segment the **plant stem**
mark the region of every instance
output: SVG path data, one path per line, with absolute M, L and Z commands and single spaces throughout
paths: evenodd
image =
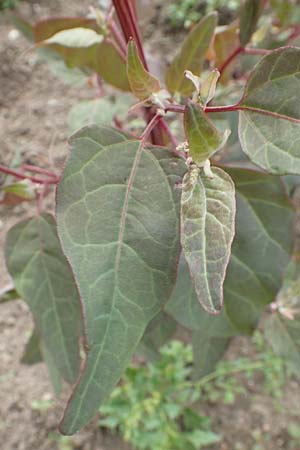
M 23 170 L 35 173 L 43 174 L 56 180 L 57 178 L 56 174 L 53 173 L 46 169 L 42 168 L 32 165 L 27 164 L 23 164 L 22 167 Z
M 239 54 L 243 52 L 244 52 L 244 47 L 239 46 L 231 53 L 223 63 L 218 70 L 219 70 L 220 74 L 220 78 L 221 77 L 225 70 L 235 57 Z
M 126 47 L 126 43 L 117 26 L 114 20 L 111 20 L 108 25 L 117 42 L 119 46 L 123 56 L 126 61 L 126 54 L 127 52 Z
M 146 128 L 141 136 L 141 145 L 144 146 L 149 137 L 157 124 L 158 124 L 162 117 L 159 113 L 156 113 L 148 124 Z
M 2 165 L 0 165 L 0 172 L 4 173 L 5 174 L 10 175 L 16 178 L 21 179 L 27 179 L 35 183 L 44 185 L 57 184 L 59 180 L 58 176 L 52 177 L 52 176 L 47 179 L 33 176 L 30 176 L 15 170 Z
M 271 53 L 271 50 L 259 48 L 253 48 L 246 47 L 243 51 L 244 54 L 255 55 L 263 55 L 261 56 L 267 55 Z
M 206 107 L 204 111 L 207 113 L 222 112 L 226 112 L 235 111 L 241 109 L 239 103 L 232 105 L 230 105 Z M 185 112 L 185 106 L 181 105 L 173 104 L 169 104 L 166 109 L 165 111 L 168 112 L 168 111 L 172 112 L 183 113 Z

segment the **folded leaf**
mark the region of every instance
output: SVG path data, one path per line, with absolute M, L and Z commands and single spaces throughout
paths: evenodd
M 234 185 L 229 175 L 219 168 L 212 168 L 213 178 L 209 178 L 203 174 L 193 170 L 188 172 L 183 179 L 181 205 L 181 242 L 184 255 L 188 264 L 192 279 L 199 302 L 210 314 L 216 314 L 220 312 L 223 302 L 223 284 L 231 249 L 231 245 L 234 235 L 235 211 L 235 192 Z
M 181 49 L 168 69 L 166 73 L 166 83 L 168 90 L 172 93 L 178 93 L 184 96 L 189 96 L 193 91 L 193 85 L 190 80 L 186 79 L 184 74 L 187 69 L 194 74 L 199 75 L 202 69 L 202 66 L 205 59 L 206 53 L 209 48 L 213 38 L 215 28 L 217 24 L 217 13 L 211 13 L 204 17 L 191 31 L 184 42 Z
M 287 47 L 276 50 L 262 59 L 255 68 L 247 84 L 241 106 L 239 130 L 240 140 L 243 150 L 253 162 L 271 173 L 280 174 L 300 174 L 300 105 L 297 94 L 300 86 L 300 70 L 299 66 L 300 48 Z
M 61 428 L 64 434 L 72 434 L 87 424 L 104 400 L 108 397 L 127 366 L 148 324 L 159 312 L 164 302 L 168 299 L 176 278 L 176 263 L 179 252 L 178 200 L 181 190 L 174 188 L 173 184 L 181 179 L 176 173 L 182 173 L 184 163 L 171 156 L 167 150 L 156 148 L 150 150 L 141 148 L 140 141 L 130 139 L 124 134 L 112 128 L 95 126 L 81 130 L 72 139 L 73 149 L 58 188 L 57 207 L 58 229 L 64 250 L 72 266 L 80 291 L 84 306 L 85 324 L 89 350 L 82 374 L 68 405 Z
M 184 115 L 184 125 L 189 147 L 189 155 L 195 164 L 201 164 L 224 146 L 231 131 L 227 130 L 223 133 L 225 134 L 219 132 L 200 106 L 190 102 L 186 107 Z
M 240 17 L 240 40 L 241 46 L 245 46 L 250 40 L 252 35 L 255 31 L 258 20 L 263 11 L 264 4 L 264 0 L 245 0 L 241 10 Z
M 133 41 L 129 41 L 127 49 L 127 72 L 128 78 L 132 92 L 137 97 L 141 100 L 144 100 L 151 96 L 151 94 L 158 92 L 161 89 L 159 80 L 148 72 L 145 68 L 139 56 L 137 48 L 135 42 Z
M 8 270 L 22 299 L 27 303 L 31 310 L 38 330 L 46 346 L 62 376 L 67 381 L 73 383 L 77 377 L 80 363 L 79 348 L 79 338 L 81 333 L 80 320 L 79 298 L 70 267 L 61 249 L 56 230 L 56 225 L 53 217 L 49 214 L 44 214 L 39 216 L 20 222 L 9 231 L 7 237 L 5 251 Z
M 48 45 L 55 44 L 67 47 L 74 48 L 82 48 L 89 47 L 93 45 L 101 43 L 103 41 L 103 37 L 95 31 L 91 29 L 85 28 L 71 28 L 73 29 L 62 30 L 45 40 L 40 42 L 39 45 Z
M 171 297 L 165 309 L 182 325 L 193 330 L 206 330 L 208 336 L 212 335 L 218 337 L 229 337 L 238 332 L 251 333 L 257 324 L 259 318 L 267 303 L 274 301 L 275 296 L 281 286 L 285 271 L 290 259 L 292 244 L 292 234 L 294 214 L 282 188 L 281 182 L 275 177 L 246 170 L 232 169 L 228 172 L 235 182 L 237 207 L 236 220 L 236 231 L 229 264 L 224 285 L 224 309 L 218 317 L 207 315 L 199 305 L 194 288 L 191 283 L 186 262 L 182 256 L 180 261 L 177 282 Z

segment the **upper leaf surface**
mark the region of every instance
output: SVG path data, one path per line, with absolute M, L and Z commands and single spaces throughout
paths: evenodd
M 56 225 L 53 217 L 47 213 L 36 217 L 20 222 L 8 232 L 5 249 L 7 266 L 21 297 L 29 306 L 33 314 L 39 332 L 54 361 L 62 376 L 69 382 L 74 382 L 78 374 L 80 362 L 79 349 L 80 321 L 79 298 L 70 267 L 61 249 L 56 230 Z
M 71 434 L 86 425 L 98 409 L 99 405 L 107 398 L 130 361 L 131 357 L 149 322 L 157 314 L 169 295 L 176 278 L 176 262 L 179 250 L 179 231 L 178 216 L 179 190 L 173 190 L 173 184 L 181 178 L 175 174 L 179 171 L 181 162 L 171 157 L 166 149 L 142 149 L 139 141 L 129 140 L 127 136 L 110 127 L 86 127 L 72 138 L 73 149 L 58 188 L 57 216 L 59 233 L 64 250 L 72 265 L 84 304 L 86 328 L 89 350 L 85 366 L 67 409 L 62 426 L 63 433 Z
M 208 312 L 214 314 L 218 313 L 221 309 L 223 301 L 223 284 L 227 265 L 229 261 L 231 245 L 234 235 L 235 211 L 235 192 L 234 185 L 229 175 L 219 168 L 212 168 L 213 177 L 211 178 L 193 171 L 188 172 L 183 179 L 181 203 L 181 244 L 191 275 L 199 301 Z
M 241 11 L 240 18 L 240 42 L 243 47 L 250 41 L 251 37 L 255 30 L 259 18 L 262 12 L 263 12 L 264 0 L 245 0 L 244 4 Z
M 93 45 L 101 43 L 103 41 L 103 37 L 95 31 L 91 29 L 85 28 L 71 28 L 73 29 L 64 30 L 60 31 L 49 38 L 41 42 L 42 45 L 47 45 L 56 44 L 68 47 L 75 48 L 82 48 L 89 47 Z
M 167 305 L 167 311 L 174 316 L 179 323 L 194 330 L 201 329 L 208 329 L 212 320 L 218 330 L 215 336 L 226 336 L 234 334 L 234 329 L 244 332 L 251 332 L 256 325 L 260 315 L 266 304 L 272 302 L 281 284 L 290 256 L 292 244 L 292 234 L 294 214 L 282 188 L 280 181 L 275 177 L 246 170 L 232 169 L 229 172 L 235 183 L 237 207 L 235 234 L 230 261 L 227 271 L 224 287 L 224 309 L 219 317 L 209 317 L 202 309 L 198 303 L 194 288 L 191 283 L 186 263 L 181 257 L 177 282 L 171 298 Z M 227 324 L 225 329 L 222 324 Z
M 158 79 L 152 75 L 145 69 L 143 64 L 139 56 L 137 48 L 135 43 L 133 40 L 128 43 L 127 52 L 127 72 L 128 78 L 133 94 L 141 100 L 147 99 L 151 94 L 160 91 L 160 84 Z
M 239 135 L 243 150 L 250 158 L 255 163 L 272 173 L 281 174 L 289 173 L 294 174 L 300 173 L 300 106 L 297 93 L 300 87 L 300 48 L 285 47 L 275 51 L 264 57 L 254 70 L 247 85 L 241 107 L 244 111 L 240 111 Z
M 168 90 L 172 93 L 178 93 L 184 96 L 189 96 L 193 91 L 193 85 L 190 80 L 186 79 L 184 73 L 187 69 L 196 75 L 199 75 L 201 71 L 205 56 L 213 38 L 215 28 L 217 24 L 217 13 L 211 13 L 203 18 L 191 31 L 185 40 L 181 49 L 168 69 L 166 75 L 166 83 Z
M 184 117 L 184 122 L 185 130 L 189 146 L 189 155 L 196 164 L 200 164 L 209 158 L 222 147 L 226 142 L 228 135 L 227 131 L 223 134 L 219 132 L 204 112 L 202 108 L 198 105 L 191 103 L 186 106 Z

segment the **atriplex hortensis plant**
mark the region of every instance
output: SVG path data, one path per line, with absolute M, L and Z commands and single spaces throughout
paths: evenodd
M 102 80 L 123 91 L 130 91 L 139 101 L 130 114 L 140 118 L 138 124 L 127 129 L 119 115 L 118 100 L 124 95 L 119 92 L 114 104 L 102 97 L 77 110 L 76 123 L 85 123 L 92 112 L 101 125 L 85 126 L 70 138 L 72 149 L 62 174 L 57 175 L 46 169 L 25 165 L 19 170 L 0 166 L 0 170 L 9 177 L 3 187 L 3 202 L 38 198 L 38 215 L 17 224 L 9 231 L 6 243 L 6 261 L 16 290 L 5 296 L 6 301 L 18 295 L 28 303 L 34 317 L 36 329 L 28 345 L 31 352 L 38 346 L 57 381 L 64 380 L 75 385 L 60 428 L 63 433 L 71 435 L 86 425 L 117 384 L 139 345 L 153 346 L 152 333 L 165 339 L 169 334 L 164 328 L 176 322 L 192 330 L 198 378 L 207 374 L 222 356 L 231 337 L 239 333 L 252 333 L 267 304 L 273 304 L 267 335 L 278 352 L 289 357 L 289 363 L 296 372 L 300 366 L 300 323 L 297 319 L 299 277 L 297 271 L 298 251 L 292 231 L 298 206 L 287 198 L 300 180 L 300 48 L 289 46 L 272 49 L 257 47 L 257 42 L 265 41 L 271 48 L 270 35 L 282 43 L 276 18 L 277 35 L 269 18 L 271 13 L 275 24 L 275 12 L 263 1 L 246 1 L 240 13 L 240 32 L 238 21 L 219 28 L 217 12 L 209 14 L 192 28 L 166 72 L 165 83 L 150 73 L 140 36 L 134 0 L 114 0 L 106 11 L 94 10 L 89 18 L 65 18 L 44 20 L 33 26 L 18 18 L 16 22 L 39 49 L 39 53 L 70 76 L 96 75 L 98 91 L 103 91 Z M 57 189 L 56 218 L 43 211 L 43 198 L 54 185 Z M 298 27 L 287 24 L 283 29 L 286 42 L 297 37 Z M 236 70 L 236 63 L 244 54 L 248 60 L 248 65 Z M 215 106 L 217 99 L 230 101 L 241 98 L 232 105 Z M 136 131 L 143 120 L 147 125 L 138 138 Z M 260 60 L 249 74 L 249 65 L 255 58 Z M 237 113 L 239 117 L 238 135 L 235 125 Z

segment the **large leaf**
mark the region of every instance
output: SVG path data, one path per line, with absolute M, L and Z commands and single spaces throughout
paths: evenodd
M 230 256 L 231 245 L 234 235 L 235 209 L 235 192 L 234 185 L 229 175 L 220 168 L 212 168 L 212 177 L 207 177 L 204 173 L 199 175 L 198 169 L 190 171 L 184 176 L 182 186 L 181 209 L 181 241 L 183 252 L 187 261 L 197 296 L 200 303 L 210 314 L 216 314 L 221 310 L 223 302 L 223 285 L 226 269 Z
M 243 150 L 253 162 L 272 173 L 279 174 L 300 174 L 300 106 L 297 95 L 300 85 L 300 48 L 287 47 L 276 50 L 262 59 L 255 68 L 247 84 L 244 96 L 241 105 L 239 132 L 240 139 Z
M 72 138 L 73 149 L 58 188 L 57 206 L 58 228 L 64 251 L 71 262 L 84 304 L 85 324 L 89 350 L 82 374 L 68 405 L 62 425 L 62 432 L 72 434 L 87 424 L 117 383 L 130 360 L 149 322 L 159 311 L 168 298 L 176 279 L 176 262 L 179 252 L 178 207 L 180 191 L 172 186 L 180 179 L 175 173 L 182 173 L 184 164 L 164 149 L 143 149 L 139 141 L 129 140 L 127 136 L 110 127 L 86 127 Z
M 199 105 L 191 103 L 186 106 L 184 117 L 184 125 L 189 147 L 189 155 L 196 164 L 201 164 L 225 145 L 229 134 L 227 129 L 224 134 L 218 131 Z
M 145 69 L 143 64 L 139 56 L 138 51 L 136 45 L 134 41 L 129 41 L 127 49 L 127 72 L 128 78 L 133 94 L 141 100 L 144 100 L 151 96 L 151 94 L 158 92 L 160 89 L 160 83 L 158 79 L 152 75 Z
M 253 330 L 266 304 L 272 302 L 281 285 L 287 264 L 289 263 L 292 244 L 292 234 L 294 214 L 283 191 L 280 181 L 274 177 L 245 170 L 231 169 L 229 172 L 235 183 L 237 207 L 236 220 L 236 232 L 233 244 L 230 262 L 227 272 L 224 287 L 224 309 L 219 317 L 212 317 L 205 314 L 199 304 L 194 290 L 191 284 L 186 262 L 181 258 L 177 282 L 170 300 L 167 304 L 167 310 L 181 324 L 194 330 L 201 329 L 210 329 L 210 323 L 214 324 L 212 328 L 214 335 L 222 337 L 227 337 L 238 331 L 249 333 Z
M 80 363 L 79 350 L 80 323 L 79 298 L 70 267 L 61 250 L 56 230 L 56 225 L 53 217 L 47 213 L 18 223 L 8 232 L 5 251 L 8 270 L 14 281 L 17 291 L 29 306 L 33 314 L 37 328 L 56 365 L 65 379 L 70 382 L 74 382 L 77 377 Z
M 131 91 L 130 86 L 128 80 L 126 69 L 126 64 L 122 56 L 113 44 L 109 41 L 105 41 L 98 46 L 96 53 L 96 58 L 92 66 L 92 67 L 99 75 L 103 80 L 117 88 L 123 91 Z
M 240 40 L 241 46 L 245 46 L 250 40 L 252 35 L 255 31 L 258 20 L 263 10 L 264 4 L 264 0 L 245 0 L 241 10 L 240 19 Z
M 193 85 L 190 80 L 186 79 L 184 72 L 188 70 L 192 72 L 196 75 L 200 74 L 206 53 L 210 45 L 213 38 L 215 28 L 217 24 L 217 13 L 211 13 L 203 18 L 191 31 L 183 43 L 182 47 L 167 71 L 166 76 L 166 83 L 168 90 L 172 93 L 178 93 L 185 96 L 189 96 L 193 91 Z

